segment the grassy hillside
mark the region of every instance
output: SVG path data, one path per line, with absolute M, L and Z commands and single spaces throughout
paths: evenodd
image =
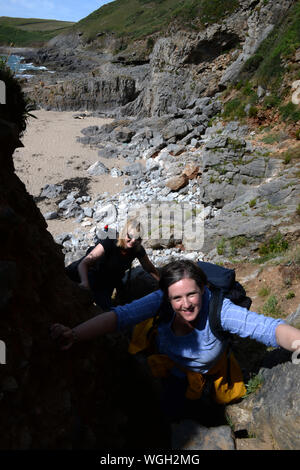
M 0 45 L 9 45 L 12 43 L 16 46 L 20 46 L 22 47 L 36 45 L 40 45 L 49 40 L 53 37 L 65 31 L 75 23 L 70 22 L 42 19 L 26 19 L 20 18 L 0 17 Z
M 295 60 L 295 53 L 300 47 L 300 2 L 296 2 L 281 22 L 262 43 L 257 51 L 246 63 L 234 88 L 227 91 L 234 97 L 226 103 L 224 117 L 231 119 L 235 117 L 242 118 L 246 116 L 245 108 L 248 104 L 250 117 L 257 118 L 263 121 L 264 117 L 277 117 L 292 124 L 300 121 L 300 106 L 293 104 L 290 100 L 292 83 L 300 78 L 300 71 L 299 62 Z M 258 85 L 269 91 L 260 100 L 257 94 Z
M 175 20 L 179 23 L 197 29 L 206 23 L 212 23 L 226 16 L 236 9 L 239 4 L 239 0 L 127 0 L 116 0 L 109 4 L 105 5 L 77 23 L 74 28 L 83 32 L 86 37 L 93 39 L 98 33 L 105 32 L 113 32 L 118 36 L 127 36 L 133 39 L 138 39 L 166 28 L 170 22 Z

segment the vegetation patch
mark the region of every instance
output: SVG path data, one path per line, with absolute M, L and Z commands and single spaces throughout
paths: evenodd
M 195 16 L 200 16 L 202 24 L 207 23 L 211 24 L 219 21 L 233 12 L 239 6 L 239 2 L 236 0 L 199 0 L 187 0 L 185 1 L 177 2 L 178 6 L 174 12 L 174 17 L 181 18 L 186 20 L 191 20 L 195 18 Z
M 300 111 L 299 106 L 298 106 L 291 102 L 287 104 L 279 107 L 280 114 L 282 118 L 282 120 L 287 121 L 296 122 L 300 120 Z
M 234 236 L 231 240 L 230 238 L 230 247 L 231 255 L 234 256 L 237 254 L 239 249 L 244 247 L 247 246 L 248 242 L 247 238 L 244 236 L 239 236 L 235 237 Z
M 88 39 L 93 40 L 99 32 L 110 33 L 114 33 L 118 37 L 127 37 L 128 41 L 142 38 L 157 32 L 161 32 L 165 30 L 172 21 L 176 20 L 176 23 L 189 29 L 201 29 L 205 23 L 213 23 L 218 21 L 232 13 L 239 5 L 238 0 L 191 0 L 115 0 L 115 1 L 105 5 L 77 23 L 74 29 L 82 31 Z
M 226 241 L 224 237 L 223 236 L 219 242 L 218 241 L 217 247 L 217 251 L 218 255 L 222 256 L 225 253 Z
M 264 380 L 261 374 L 254 375 L 256 376 L 251 377 L 247 384 L 245 384 L 247 390 L 245 396 L 242 398 L 245 398 L 251 394 L 257 391 L 262 385 L 264 381 Z
M 300 3 L 296 2 L 294 6 L 289 11 L 278 27 L 274 29 L 262 43 L 254 56 L 247 61 L 243 70 L 244 78 L 255 73 L 254 77 L 257 85 L 259 84 L 275 92 L 279 90 L 281 86 L 284 69 L 283 59 L 293 55 L 300 45 Z
M 223 237 L 220 239 L 217 245 L 217 251 L 218 255 L 225 255 L 226 252 L 229 252 L 230 256 L 234 256 L 238 254 L 239 249 L 243 248 L 248 245 L 249 241 L 252 241 L 245 236 L 241 235 L 241 236 L 232 237 L 231 239 L 227 240 Z
M 250 57 L 245 63 L 239 77 L 239 81 L 235 86 L 236 93 L 234 97 L 224 105 L 224 112 L 223 116 L 225 120 L 235 118 L 242 119 L 248 116 L 251 118 L 260 118 L 263 112 L 271 110 L 275 113 L 279 113 L 279 116 L 282 121 L 293 124 L 300 120 L 300 111 L 299 106 L 291 102 L 286 102 L 287 96 L 291 94 L 291 83 L 295 80 L 299 79 L 299 67 L 293 67 L 289 65 L 289 60 L 293 58 L 296 51 L 300 46 L 300 2 L 296 2 L 289 10 L 281 22 L 269 35 L 261 44 L 255 54 Z M 257 95 L 257 89 L 258 85 L 269 91 L 263 98 L 259 99 Z
M 282 312 L 279 306 L 279 304 L 278 300 L 275 295 L 272 294 L 267 300 L 263 306 L 262 309 L 262 313 L 265 315 L 270 316 L 274 318 L 277 318 L 281 316 Z
M 259 289 L 258 294 L 261 297 L 266 297 L 270 294 L 270 290 L 271 291 L 269 286 L 264 286 Z
M 296 147 L 291 147 L 282 154 L 281 153 L 280 158 L 282 158 L 285 164 L 287 164 L 291 162 L 292 160 L 300 158 L 300 146 L 294 146 Z
M 18 133 L 22 134 L 26 128 L 27 118 L 31 116 L 30 111 L 35 108 L 25 96 L 23 92 L 19 81 L 15 77 L 13 73 L 6 65 L 5 60 L 0 60 L 0 80 L 5 83 L 6 91 L 6 104 L 0 104 L 0 118 L 15 124 L 17 127 Z
M 280 232 L 278 234 L 271 238 L 266 242 L 260 245 L 259 250 L 260 257 L 253 261 L 259 264 L 264 263 L 281 254 L 284 254 L 288 249 L 289 245 Z
M 58 21 L 54 20 L 32 19 L 15 18 L 5 17 L 0 17 L 0 44 L 8 46 L 12 44 L 15 46 L 28 46 L 41 45 L 59 34 L 68 30 L 68 28 L 74 24 L 73 22 Z

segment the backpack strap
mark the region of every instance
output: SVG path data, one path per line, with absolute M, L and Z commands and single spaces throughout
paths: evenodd
M 209 304 L 209 324 L 211 329 L 213 333 L 218 339 L 222 341 L 228 338 L 230 336 L 221 328 L 221 311 L 225 295 L 223 290 L 212 286 L 210 286 L 210 290 L 212 294 Z
M 128 272 L 126 281 L 125 285 L 126 289 L 130 289 L 131 274 L 132 270 L 132 263 L 131 261 L 129 268 L 128 267 Z

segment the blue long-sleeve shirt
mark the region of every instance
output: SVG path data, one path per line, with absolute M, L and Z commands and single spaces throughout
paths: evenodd
M 194 330 L 189 334 L 182 336 L 176 336 L 171 327 L 174 317 L 167 323 L 161 323 L 158 328 L 157 343 L 159 353 L 167 355 L 177 363 L 182 366 L 201 373 L 207 373 L 216 363 L 226 348 L 228 342 L 217 339 L 211 329 L 208 321 L 209 303 L 211 296 L 209 289 L 205 288 L 202 300 L 202 307 Z M 242 337 L 249 337 L 263 343 L 268 346 L 278 347 L 275 334 L 275 330 L 279 324 L 286 323 L 282 320 L 264 316 L 233 304 L 230 300 L 225 298 L 223 302 L 221 313 L 221 323 L 222 329 Z M 156 315 L 164 297 L 162 291 L 158 290 L 127 305 L 115 307 L 114 310 L 117 316 L 117 322 L 119 330 L 132 326 Z

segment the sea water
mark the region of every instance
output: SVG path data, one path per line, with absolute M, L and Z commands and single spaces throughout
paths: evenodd
M 5 60 L 7 57 L 7 63 L 8 67 L 12 69 L 15 73 L 17 77 L 30 78 L 34 75 L 25 72 L 29 72 L 32 70 L 46 70 L 48 69 L 44 66 L 36 66 L 32 63 L 23 63 L 21 62 L 24 57 L 11 54 L 13 55 L 6 56 L 2 56 Z M 52 72 L 48 70 L 49 73 L 55 73 L 53 72 Z

